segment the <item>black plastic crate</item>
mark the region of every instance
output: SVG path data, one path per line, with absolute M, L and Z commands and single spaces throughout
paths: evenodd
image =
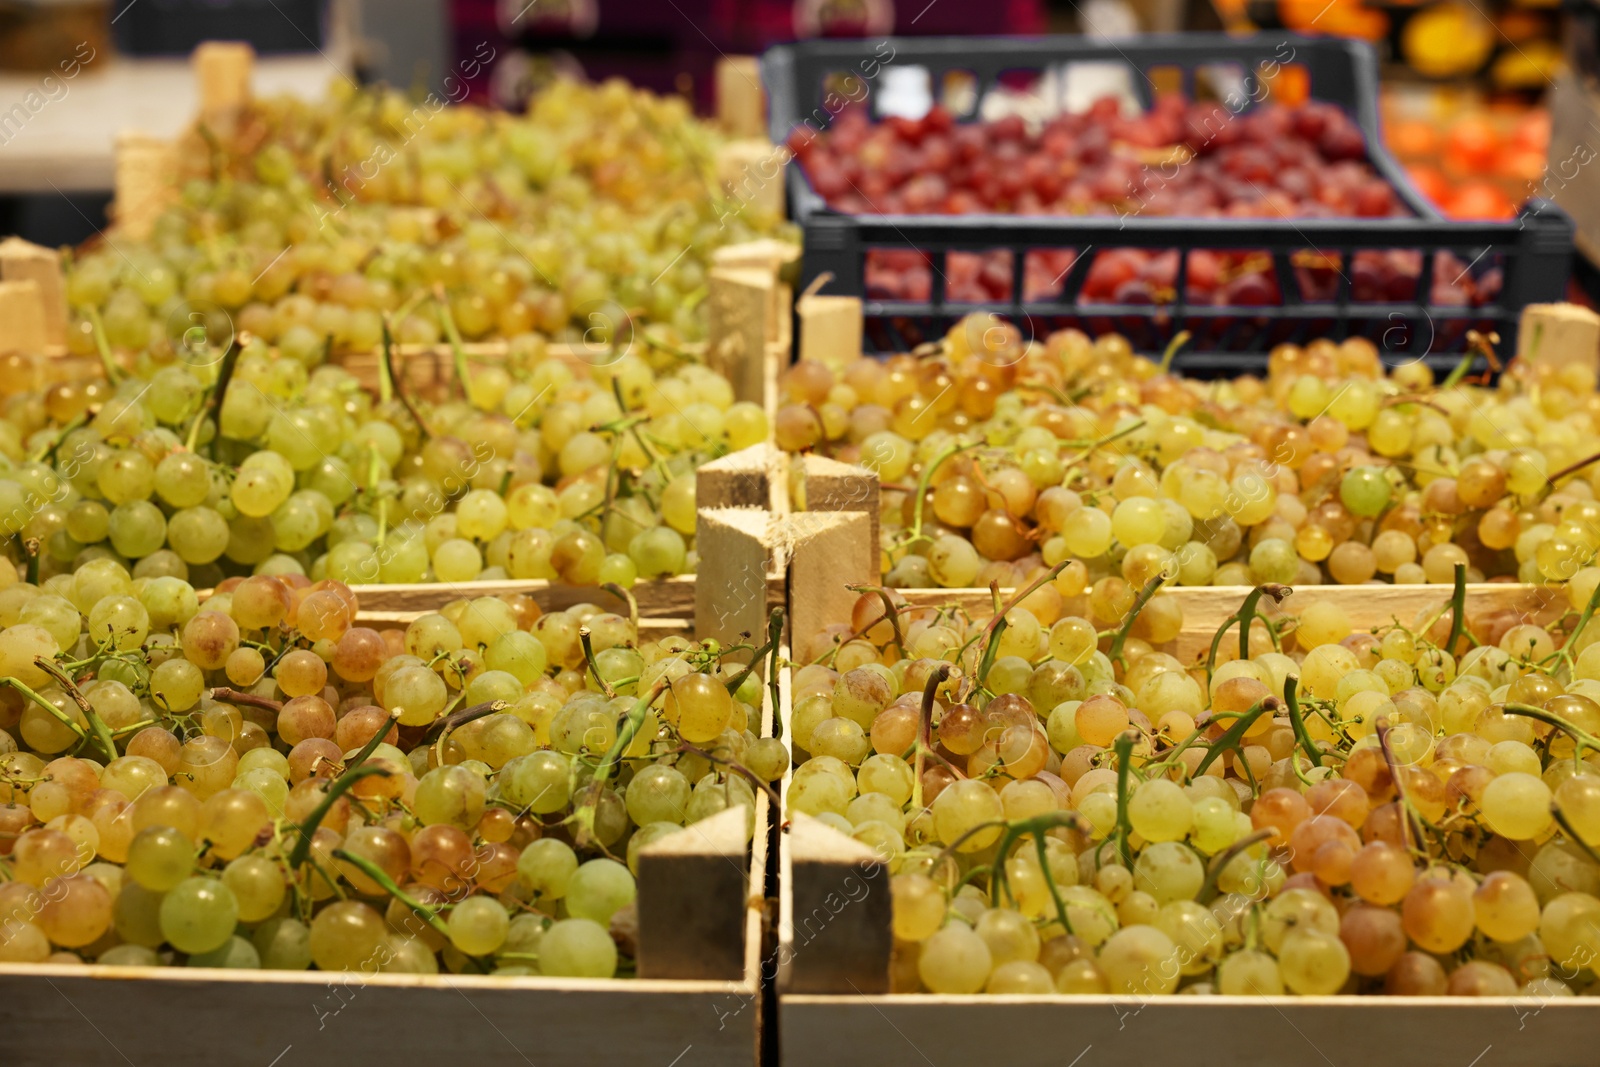
M 827 272 L 833 279 L 826 291 L 864 297 L 868 349 L 902 351 L 942 334 L 970 311 L 996 312 L 1035 337 L 1065 326 L 1124 332 L 1140 350 L 1159 351 L 1182 329 L 1192 337 L 1179 362 L 1190 373 L 1226 373 L 1261 368 L 1266 351 L 1279 342 L 1364 336 L 1377 343 L 1391 363 L 1424 358 L 1441 366 L 1456 363 L 1470 328 L 1497 330 L 1503 352 L 1515 345 L 1516 321 L 1525 305 L 1564 299 L 1573 243 L 1572 220 L 1550 201 L 1530 200 L 1515 221 L 1461 222 L 1447 220 L 1417 192 L 1379 138 L 1376 58 L 1364 42 L 1299 37 L 1180 34 L 1101 43 L 1082 38 L 943 38 L 808 42 L 771 48 L 762 59 L 772 139 L 782 143 L 796 127 L 827 128 L 846 97 L 872 107 L 873 83 L 888 65 L 923 67 L 936 88 L 952 77 L 971 81 L 977 101 L 1011 72 L 1049 70 L 1073 63 L 1122 64 L 1133 70 L 1132 88 L 1148 108 L 1153 74 L 1177 73 L 1190 99 L 1203 71 L 1235 67 L 1246 90 L 1239 114 L 1265 101 L 1258 73 L 1266 63 L 1303 67 L 1312 99 L 1336 105 L 1352 118 L 1365 138 L 1367 163 L 1393 190 L 1412 217 L 1236 219 L 1131 216 L 845 214 L 828 207 L 797 162 L 787 169 L 790 214 L 805 230 L 801 286 Z M 1170 301 L 1157 304 L 1110 304 L 1083 300 L 1083 283 L 1099 258 L 1122 248 L 1172 252 L 1176 274 Z M 1275 289 L 1268 302 L 1198 303 L 1188 297 L 1188 276 L 1201 257 L 1214 252 L 1254 252 Z M 968 303 L 946 298 L 948 256 L 998 251 L 1011 275 L 1008 299 Z M 868 254 L 914 253 L 931 271 L 926 299 L 883 299 L 868 291 Z M 1361 271 L 1379 258 L 1406 265 L 1413 283 L 1373 294 Z M 1028 291 L 1029 254 L 1067 263 L 1050 292 Z M 1465 304 L 1458 293 L 1434 293 L 1434 281 L 1452 277 L 1475 294 Z

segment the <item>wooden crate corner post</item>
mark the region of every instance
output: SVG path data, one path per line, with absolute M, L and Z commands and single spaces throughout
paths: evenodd
M 115 187 L 112 211 L 118 233 L 135 240 L 143 240 L 150 235 L 154 222 L 177 193 L 174 183 L 178 160 L 177 144 L 140 131 L 127 131 L 117 136 L 114 151 Z
M 757 56 L 724 56 L 717 61 L 715 72 L 715 105 L 718 122 L 730 136 L 744 138 L 763 138 L 767 134 L 766 111 L 767 104 Z
M 726 141 L 716 149 L 714 163 L 716 179 L 721 191 L 728 199 L 726 212 L 736 215 L 748 210 L 775 220 L 783 220 L 786 205 L 785 168 L 792 154 L 786 146 L 775 146 L 763 137 Z
M 696 471 L 696 505 L 700 508 L 763 508 L 778 511 L 780 502 L 775 496 L 775 483 L 783 462 L 783 455 L 771 444 L 758 444 L 702 464 Z
M 751 810 L 737 804 L 712 817 L 693 824 L 643 848 L 639 854 L 639 920 L 638 977 L 737 981 L 744 978 L 746 914 L 750 889 L 748 831 Z
M 820 512 L 860 511 L 868 513 L 871 527 L 868 544 L 876 549 L 879 542 L 880 482 L 877 472 L 864 466 L 845 463 L 815 454 L 804 454 L 792 468 L 793 491 L 797 511 Z
M 799 359 L 819 361 L 836 370 L 861 358 L 864 323 L 863 303 L 859 297 L 825 294 L 818 292 L 832 276 L 826 273 L 818 276 L 796 301 L 795 309 L 799 324 Z
M 228 41 L 208 41 L 202 43 L 194 50 L 191 61 L 197 79 L 200 101 L 200 120 L 207 128 L 231 134 L 241 112 L 250 101 L 255 52 L 249 43 Z
M 858 594 L 848 587 L 878 583 L 877 552 L 871 538 L 871 514 L 861 511 L 812 512 L 798 512 L 784 519 L 784 545 L 788 563 L 789 606 L 792 643 L 797 648 L 827 625 L 848 621 Z
M 42 292 L 39 283 L 32 279 L 0 281 L 0 353 L 19 352 L 33 354 L 42 352 L 46 346 L 46 319 Z
M 787 836 L 783 875 L 790 891 L 782 898 L 778 987 L 785 994 L 822 993 L 871 994 L 888 992 L 892 945 L 892 906 L 888 868 L 870 847 L 803 813 L 794 813 Z
M 773 516 L 764 508 L 700 508 L 697 515 L 696 544 L 699 560 L 695 583 L 695 633 L 701 638 L 713 638 L 727 645 L 752 640 L 758 645 L 767 628 L 767 576 L 778 554 L 773 545 L 775 533 Z
M 752 402 L 767 408 L 768 356 L 769 344 L 780 339 L 779 317 L 782 313 L 780 288 L 771 270 L 751 267 L 713 268 L 709 275 L 707 303 L 708 339 L 706 358 L 708 365 L 731 381 L 736 400 Z
M 1523 310 L 1519 323 L 1516 354 L 1537 363 L 1560 365 L 1576 363 L 1594 370 L 1600 363 L 1600 316 L 1594 310 L 1570 303 L 1531 304 Z
M 18 237 L 10 237 L 0 241 L 0 282 L 32 281 L 38 285 L 45 343 L 54 347 L 65 346 L 68 315 L 60 251 L 37 245 Z

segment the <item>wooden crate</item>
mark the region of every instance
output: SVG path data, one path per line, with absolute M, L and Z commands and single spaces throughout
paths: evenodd
M 602 980 L 525 977 L 376 975 L 168 968 L 0 965 L 0 1061 L 11 1067 L 113 1067 L 160 1062 L 180 1067 L 206 1067 L 219 1062 L 347 1067 L 351 1064 L 451 1062 L 460 1059 L 589 1066 L 623 1054 L 639 1063 L 750 1067 L 759 1061 L 765 889 L 773 813 L 765 793 L 757 791 L 754 835 L 746 846 L 741 811 L 731 810 L 652 845 L 640 857 L 639 978 Z M 679 615 L 654 617 L 645 635 L 725 633 L 725 621 L 765 612 L 769 575 L 781 568 L 782 554 L 769 542 L 773 526 L 718 524 L 714 517 L 701 531 L 719 562 L 721 583 L 734 600 L 695 615 L 691 601 L 678 597 Z M 357 623 L 378 628 L 401 626 L 457 595 L 449 586 L 430 586 L 432 604 L 418 594 L 406 610 L 361 610 Z M 769 735 L 778 711 L 764 688 L 763 733 Z M 761 592 L 748 606 L 738 591 L 752 588 Z
M 964 1063 L 996 1055 L 1015 1062 L 1142 1067 L 1169 1051 L 1197 1067 L 1278 1067 L 1290 1063 L 1400 1067 L 1422 1062 L 1472 1067 L 1479 1063 L 1522 1067 L 1571 1067 L 1594 1060 L 1589 1037 L 1600 1022 L 1600 1004 L 1585 999 L 1316 997 L 1066 996 L 948 996 L 888 994 L 891 908 L 887 869 L 868 847 L 799 813 L 783 824 L 777 851 L 780 893 L 776 950 L 777 1042 L 784 1067 L 875 1067 L 887 1063 Z M 875 580 L 874 559 L 861 550 L 871 517 L 863 511 L 793 515 L 789 540 L 793 639 L 797 646 L 816 626 L 846 621 L 855 595 L 844 584 Z M 1290 615 L 1321 599 L 1341 604 L 1358 630 L 1432 615 L 1448 604 L 1450 589 L 1438 586 L 1305 587 L 1272 611 Z M 1185 624 L 1177 640 L 1165 648 L 1187 662 L 1203 656 L 1218 625 L 1237 610 L 1248 588 L 1180 588 L 1168 594 L 1183 603 Z M 1502 608 L 1549 621 L 1567 610 L 1563 592 L 1542 588 L 1486 582 L 1467 589 L 1469 613 Z M 912 604 L 961 604 L 980 618 L 991 613 L 989 591 L 902 590 Z M 792 707 L 787 679 L 780 687 L 780 719 L 787 733 Z

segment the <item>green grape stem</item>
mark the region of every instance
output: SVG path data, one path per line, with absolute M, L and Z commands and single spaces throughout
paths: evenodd
M 391 384 L 395 397 L 399 399 L 407 412 L 416 423 L 424 439 L 430 439 L 434 436 L 427 424 L 402 386 L 402 379 L 395 373 L 392 336 L 389 317 L 385 315 L 382 319 L 382 354 L 381 359 L 387 379 Z
M 41 544 L 38 538 L 24 537 L 18 534 L 24 556 L 26 560 L 25 579 L 30 585 L 37 585 L 39 581 L 39 573 L 41 562 Z
M 350 864 L 360 870 L 388 894 L 421 918 L 427 925 L 447 940 L 451 938 L 447 925 L 438 917 L 441 909 L 424 905 L 406 893 L 379 867 L 368 859 L 340 848 L 330 853 L 334 858 Z M 488 973 L 488 968 L 476 958 L 464 955 L 480 973 Z
M 389 726 L 397 725 L 400 715 L 399 708 L 389 711 L 389 722 L 377 731 L 345 766 L 346 770 L 362 765 L 371 755 L 387 735 Z
M 1291 674 L 1286 677 L 1284 689 L 1284 698 L 1294 735 L 1308 759 L 1314 767 L 1321 767 L 1322 753 L 1310 736 L 1297 697 L 1299 679 L 1297 675 Z
M 1572 737 L 1579 746 L 1600 752 L 1600 738 L 1580 728 L 1566 719 L 1545 710 L 1521 703 L 1508 702 L 1503 707 L 1503 712 L 1507 714 L 1531 718 L 1544 723 L 1562 731 Z
M 1235 857 L 1257 844 L 1270 839 L 1277 831 L 1272 827 L 1266 827 L 1238 840 L 1214 856 L 1208 864 L 1204 880 L 1195 900 L 1204 905 L 1209 905 L 1217 896 L 1217 882 L 1222 872 Z
M 1128 809 L 1130 797 L 1129 782 L 1131 771 L 1132 748 L 1139 734 L 1132 729 L 1123 731 L 1114 741 L 1113 746 L 1117 758 L 1116 811 L 1116 821 L 1113 833 L 1123 865 L 1131 870 L 1133 866 L 1130 838 L 1132 830 Z
M 209 417 L 216 429 L 210 444 L 212 459 L 216 458 L 217 442 L 222 438 L 221 423 L 221 412 L 242 347 L 235 336 L 222 358 L 218 370 L 218 376 L 208 401 Z M 191 428 L 191 437 L 196 436 L 197 428 Z
M 70 677 L 52 660 L 38 656 L 34 661 L 34 665 L 48 674 L 58 683 L 78 707 L 89 724 L 97 746 L 108 761 L 118 759 L 118 754 L 112 733 L 106 724 Z
M 1166 348 L 1158 369 L 1159 373 L 1164 374 L 1168 373 L 1177 354 L 1191 340 L 1191 333 L 1186 329 L 1176 334 Z
M 1446 651 L 1453 657 L 1459 654 L 1458 647 L 1466 628 L 1466 565 L 1458 562 L 1454 567 L 1454 585 L 1451 604 L 1452 622 Z
M 1123 650 L 1125 643 L 1138 616 L 1159 589 L 1165 580 L 1163 576 L 1158 574 L 1152 577 L 1139 592 L 1122 625 L 1114 637 L 1108 655 L 1113 664 L 1122 665 L 1126 670 L 1126 663 Z
M 614 582 L 607 582 L 600 587 L 615 596 L 627 606 L 628 611 L 627 616 L 631 627 L 637 634 L 639 623 L 639 612 L 637 600 L 629 590 Z
M 610 778 L 642 726 L 650 707 L 671 685 L 665 676 L 656 681 L 648 692 L 637 700 L 628 713 L 617 738 L 596 770 L 593 780 L 595 795 L 599 796 L 599 790 Z
M 938 689 L 949 677 L 954 668 L 950 663 L 940 663 L 931 671 L 923 692 L 919 713 L 918 733 L 914 763 L 914 778 L 911 805 L 913 811 L 918 812 L 922 810 L 923 779 L 927 753 L 933 750 L 932 737 L 932 711 Z
M 1570 841 L 1575 845 L 1595 864 L 1600 865 L 1600 856 L 1576 831 L 1571 824 L 1567 816 L 1553 799 L 1550 808 L 1553 819 L 1567 836 Z
M 32 689 L 14 677 L 2 677 L 0 684 L 11 687 L 46 711 L 75 734 L 81 743 L 87 740 L 87 733 L 80 725 Z
M 1407 848 L 1418 854 L 1425 854 L 1420 817 L 1408 795 L 1389 737 L 1391 729 L 1387 716 L 1380 716 L 1375 723 L 1376 736 L 1403 811 L 1402 830 Z
M 1245 598 L 1239 611 L 1225 621 L 1213 637 L 1207 658 L 1206 669 L 1208 682 L 1214 672 L 1216 657 L 1226 633 L 1236 624 L 1240 627 L 1240 659 L 1249 659 L 1249 633 L 1253 621 L 1258 615 L 1257 605 L 1263 595 L 1270 596 L 1277 604 L 1293 593 L 1292 587 L 1276 583 L 1268 583 L 1254 587 Z M 1262 621 L 1268 622 L 1263 614 Z
M 617 695 L 614 689 L 606 679 L 600 674 L 592 645 L 591 631 L 587 625 L 581 625 L 579 631 L 580 643 L 587 669 L 601 689 L 607 699 L 614 699 Z
M 122 374 L 115 362 L 99 311 L 93 307 L 85 308 L 85 314 L 91 326 L 93 341 L 105 375 L 109 383 L 115 387 L 122 379 Z
M 462 398 L 470 400 L 470 372 L 463 348 L 462 339 L 450 308 L 448 298 L 442 283 L 436 283 L 433 289 L 433 296 L 438 309 L 438 317 L 446 335 L 451 352 L 458 385 Z
M 360 779 L 374 775 L 390 778 L 391 772 L 375 765 L 349 768 L 327 786 L 323 799 L 298 828 L 298 837 L 288 859 L 290 871 L 297 871 L 307 860 L 314 835 L 321 822 L 336 801 Z
M 1224 734 L 1208 747 L 1207 752 L 1190 776 L 1192 780 L 1203 775 L 1212 762 L 1225 751 L 1240 749 L 1244 737 L 1252 725 L 1261 715 L 1270 711 L 1275 712 L 1281 703 L 1276 697 L 1266 696 L 1237 718 Z
M 919 477 L 913 504 L 913 516 L 911 529 L 907 544 L 916 544 L 927 539 L 922 532 L 924 505 L 932 476 L 943 463 L 957 454 L 980 446 L 980 442 L 973 442 L 951 445 L 944 449 L 925 465 Z
M 881 619 L 875 620 L 865 628 L 869 630 L 880 621 L 887 621 L 891 627 L 894 644 L 903 659 L 908 657 L 898 617 L 899 609 L 888 589 L 877 585 L 846 585 L 847 590 L 861 594 L 876 593 L 883 603 L 884 613 Z

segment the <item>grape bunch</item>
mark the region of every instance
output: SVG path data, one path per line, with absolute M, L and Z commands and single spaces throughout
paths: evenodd
M 377 395 L 363 391 L 349 372 L 330 365 L 311 370 L 254 337 L 233 345 L 225 360 L 198 366 L 148 351 L 141 375 L 62 382 L 10 396 L 0 426 L 0 520 L 13 560 L 45 580 L 102 558 L 128 565 L 137 577 L 176 577 L 208 589 L 230 575 L 291 572 L 355 584 L 548 578 L 586 587 L 693 571 L 694 469 L 704 460 L 766 439 L 768 422 L 759 405 L 734 401 L 730 382 L 699 363 L 641 345 L 601 365 L 558 357 L 542 339 L 512 341 L 505 361 L 460 369 L 455 393 L 429 404 L 385 378 Z
M 263 574 L 229 581 L 202 603 L 191 585 L 173 576 L 135 576 L 105 557 L 36 585 L 0 568 L 0 962 L 379 972 L 609 977 L 632 970 L 639 850 L 687 825 L 740 805 L 754 826 L 755 792 L 782 772 L 788 757 L 780 741 L 758 739 L 763 688 L 757 671 L 725 659 L 733 650 L 673 637 L 641 642 L 635 622 L 587 604 L 545 614 L 527 597 L 458 599 L 395 630 L 362 626 L 356 596 L 342 582 Z
M 1354 994 L 1559 997 L 1594 994 L 1600 969 L 1600 632 L 1592 625 L 1600 568 L 1588 567 L 1559 593 L 1562 618 L 1546 627 L 1506 609 L 1469 615 L 1444 603 L 1374 632 L 1354 632 L 1342 607 L 1314 600 L 1295 618 L 1260 610 L 1282 587 L 1257 587 L 1195 664 L 1158 650 L 1143 616 L 1170 598 L 1160 593 L 1113 630 L 1072 615 L 1045 624 L 1017 599 L 987 621 L 929 599 L 914 607 L 892 589 L 863 593 L 849 620 L 808 636 L 798 650 L 789 733 L 796 763 L 784 798 L 789 815 L 809 814 L 873 849 L 889 872 L 893 904 L 892 990 L 943 994 L 1296 995 Z
M 563 342 L 627 340 L 637 324 L 655 323 L 677 342 L 705 336 L 700 307 L 713 251 L 725 245 L 790 232 L 781 219 L 725 197 L 714 183 L 715 128 L 695 120 L 682 98 L 655 96 L 614 81 L 594 87 L 558 82 L 521 116 L 465 106 L 426 108 L 391 89 L 358 90 L 336 79 L 326 100 L 313 104 L 289 98 L 253 102 L 231 136 L 193 134 L 183 159 L 182 197 L 157 220 L 147 241 L 119 240 L 83 252 L 70 265 L 66 291 L 74 314 L 68 341 L 75 353 L 93 354 L 97 321 L 112 349 L 181 351 L 197 325 L 219 346 L 234 331 L 246 331 L 311 364 L 329 350 L 371 352 L 381 343 L 384 314 L 393 315 L 396 340 L 423 345 L 448 340 L 449 328 L 435 305 L 417 305 L 415 293 L 440 291 L 459 335 L 467 341 L 537 337 Z
M 1072 561 L 1037 598 L 1090 596 L 1101 624 L 1116 623 L 1152 576 L 1185 585 L 1448 583 L 1462 564 L 1471 580 L 1566 581 L 1600 552 L 1600 469 L 1592 452 L 1600 399 L 1591 368 L 1517 360 L 1491 385 L 1465 378 L 1466 361 L 1442 381 L 1420 361 L 1385 370 L 1372 343 L 1361 339 L 1280 346 L 1271 353 L 1266 378 L 1190 381 L 1131 351 L 1124 337 L 1066 330 L 1034 343 L 993 317 L 972 316 L 926 351 L 836 366 L 802 361 L 787 371 L 773 431 L 779 448 L 820 452 L 874 469 L 881 478 L 882 571 L 894 587 L 1020 587 L 1064 561 Z M 1040 619 L 1053 623 L 1061 608 L 1046 605 Z
M 864 108 L 846 109 L 824 133 L 799 129 L 787 140 L 818 195 L 833 209 L 850 214 L 1090 216 L 1259 219 L 1403 217 L 1410 214 L 1391 186 L 1369 165 L 1363 135 L 1354 121 L 1335 105 L 1314 101 L 1293 107 L 1273 101 L 1243 113 L 1165 93 L 1144 113 L 1126 114 L 1118 98 L 1101 98 L 1081 113 L 1062 113 L 1032 128 L 1019 117 L 961 123 L 938 104 L 920 118 L 892 117 L 874 125 Z M 1348 262 L 1309 248 L 1294 257 L 1293 270 L 1305 300 L 1331 300 L 1348 270 L 1353 300 L 1387 302 L 1416 300 L 1422 265 L 1421 253 L 1360 250 Z M 1084 304 L 1154 305 L 1174 302 L 1178 280 L 1178 252 L 1111 247 L 1096 255 L 1079 294 Z M 1282 303 L 1270 257 L 1262 252 L 1199 249 L 1190 252 L 1183 299 L 1195 305 L 1260 306 Z M 949 300 L 981 303 L 1014 300 L 1012 252 L 952 253 L 945 259 L 944 291 Z M 865 261 L 867 295 L 890 300 L 928 301 L 933 281 L 930 259 L 914 250 L 872 250 Z M 1473 274 L 1464 260 L 1445 252 L 1433 275 L 1430 302 L 1452 307 L 1492 302 L 1501 287 L 1498 267 Z M 1037 302 L 1058 296 L 1077 251 L 1065 248 L 1028 251 L 1020 300 Z

